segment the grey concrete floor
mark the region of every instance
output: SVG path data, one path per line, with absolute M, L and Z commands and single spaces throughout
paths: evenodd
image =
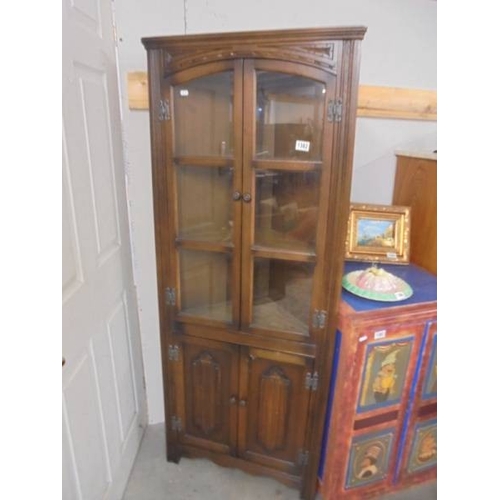
M 289 488 L 270 478 L 254 476 L 236 469 L 221 467 L 206 459 L 194 459 L 182 458 L 178 464 L 167 463 L 165 453 L 165 437 L 163 423 L 147 427 L 122 500 L 232 500 L 299 500 L 298 490 Z M 436 481 L 407 490 L 379 497 L 379 500 L 433 500 L 437 498 Z M 318 493 L 317 500 L 322 499 Z

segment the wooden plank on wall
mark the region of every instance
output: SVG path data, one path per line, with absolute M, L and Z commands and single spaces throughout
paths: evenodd
M 437 92 L 432 90 L 411 89 L 360 85 L 358 95 L 358 116 L 385 118 L 393 118 L 436 121 L 437 117 Z
M 127 75 L 129 109 L 149 109 L 148 84 L 147 72 L 129 72 Z
M 411 89 L 375 86 L 360 85 L 358 101 L 358 116 L 365 117 L 407 119 L 437 121 L 437 92 L 432 90 Z M 127 73 L 129 109 L 144 110 L 149 108 L 147 73 L 138 71 Z

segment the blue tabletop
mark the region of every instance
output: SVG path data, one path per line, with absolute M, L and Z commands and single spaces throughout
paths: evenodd
M 382 268 L 407 282 L 413 290 L 413 295 L 407 299 L 396 302 L 381 302 L 359 297 L 342 288 L 342 300 L 344 301 L 356 311 L 368 311 L 406 305 L 437 301 L 437 277 L 425 270 L 413 264 L 404 265 L 384 264 L 378 264 L 378 267 Z M 365 269 L 371 266 L 371 263 L 351 262 L 345 261 L 344 275 L 352 271 Z

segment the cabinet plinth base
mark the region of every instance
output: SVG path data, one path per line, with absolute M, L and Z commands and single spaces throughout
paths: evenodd
M 300 489 L 301 485 L 301 479 L 297 477 L 244 460 L 233 456 L 220 454 L 198 449 L 190 446 L 182 446 L 182 457 L 191 458 L 206 458 L 221 466 L 237 468 L 247 473 L 262 476 L 267 476 L 272 478 L 291 488 Z

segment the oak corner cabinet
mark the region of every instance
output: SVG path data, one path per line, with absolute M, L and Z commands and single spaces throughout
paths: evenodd
M 346 291 L 342 291 L 335 352 L 319 473 L 320 491 L 324 500 L 372 498 L 416 484 L 435 479 L 437 474 L 437 278 L 419 266 L 411 264 L 407 266 L 385 264 L 383 268 L 403 279 L 413 287 L 413 296 L 399 303 L 376 302 L 358 297 Z M 347 262 L 345 272 L 363 268 L 369 264 Z
M 168 461 L 178 461 L 182 456 L 208 457 L 220 465 L 239 467 L 248 472 L 270 476 L 300 490 L 302 498 L 314 498 L 333 352 L 349 205 L 361 41 L 367 28 L 349 27 L 143 38 L 147 50 L 157 273 L 165 403 Z

